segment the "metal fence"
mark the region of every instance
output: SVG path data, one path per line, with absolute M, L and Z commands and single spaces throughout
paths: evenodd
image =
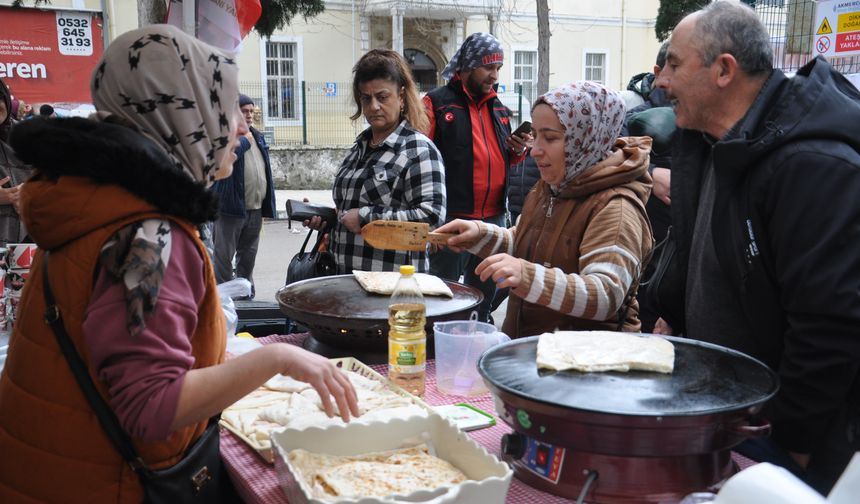
M 774 66 L 786 72 L 796 71 L 815 56 L 813 45 L 813 35 L 816 29 L 815 22 L 815 11 L 817 2 L 810 0 L 747 0 L 746 3 L 752 4 L 770 34 L 774 49 Z M 828 60 L 835 69 L 845 74 L 860 72 L 860 57 L 833 57 Z
M 266 84 L 259 82 L 240 82 L 240 92 L 252 98 L 261 113 L 255 119 L 258 128 L 266 135 L 268 143 L 273 146 L 308 145 L 322 146 L 333 145 L 351 145 L 358 134 L 368 126 L 362 116 L 353 122 L 349 117 L 357 111 L 352 96 L 352 82 L 318 82 L 281 80 L 270 79 Z M 518 123 L 524 108 L 528 108 L 530 101 L 517 99 L 518 95 L 507 93 L 505 103 L 514 113 L 514 128 Z
M 347 145 L 352 143 L 357 135 L 367 126 L 361 117 L 356 121 L 351 121 L 349 117 L 355 110 L 351 97 L 351 83 L 335 82 L 276 82 L 272 80 L 265 85 L 259 82 L 240 82 L 240 92 L 253 98 L 260 111 L 260 115 L 255 122 L 266 135 L 271 145 L 279 146 L 308 144 L 313 145 Z

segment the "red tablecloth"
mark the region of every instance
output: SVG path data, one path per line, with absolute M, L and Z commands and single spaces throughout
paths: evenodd
M 277 477 L 273 466 L 268 464 L 251 448 L 227 430 L 222 429 L 221 440 L 222 457 L 239 494 L 246 503 L 275 503 L 284 504 L 288 502 L 278 485 Z M 486 394 L 475 397 L 468 397 L 445 395 L 439 392 L 436 387 L 435 363 L 430 359 L 427 366 L 427 380 L 424 401 L 431 405 L 440 405 L 466 402 L 495 415 L 495 411 L 491 394 Z M 506 503 L 565 503 L 573 501 L 555 496 L 533 488 L 513 477 L 507 497 Z M 513 430 L 497 418 L 497 426 L 469 432 L 470 437 L 498 457 L 500 449 L 500 438 Z M 283 342 L 299 344 L 306 338 L 306 334 L 272 336 L 257 339 L 262 343 Z M 752 461 L 733 453 L 733 457 L 742 469 L 752 465 Z M 371 366 L 383 375 L 387 373 L 387 365 Z

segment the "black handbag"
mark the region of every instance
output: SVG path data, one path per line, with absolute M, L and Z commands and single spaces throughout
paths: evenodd
M 308 232 L 301 249 L 291 260 L 288 266 L 287 275 L 285 284 L 289 284 L 302 280 L 333 275 L 337 273 L 337 266 L 335 258 L 333 254 L 327 250 L 320 251 L 324 235 L 327 232 L 328 226 L 324 228 L 316 231 L 317 237 L 315 243 L 311 249 L 307 250 L 311 235 L 313 235 L 314 231 Z
M 205 432 L 189 449 L 180 461 L 171 467 L 159 470 L 149 469 L 134 449 L 129 437 L 120 425 L 118 419 L 99 393 L 65 329 L 62 317 L 50 287 L 48 272 L 48 251 L 43 255 L 43 284 L 46 306 L 45 321 L 50 326 L 79 386 L 96 414 L 100 424 L 124 459 L 141 480 L 145 502 L 154 504 L 169 503 L 219 503 L 224 493 L 221 486 L 227 474 L 222 474 L 222 465 L 220 453 L 220 434 L 218 426 L 219 416 L 211 418 Z

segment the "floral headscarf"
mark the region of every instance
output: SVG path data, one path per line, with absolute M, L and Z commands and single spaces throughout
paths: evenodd
M 238 70 L 233 55 L 199 41 L 171 25 L 151 25 L 122 35 L 110 44 L 92 77 L 91 90 L 93 101 L 98 110 L 120 116 L 134 124 L 148 137 L 163 147 L 182 170 L 195 180 L 211 185 L 219 163 L 227 153 L 230 123 L 238 114 Z
M 565 132 L 566 174 L 558 189 L 565 186 L 581 172 L 607 158 L 610 154 L 623 125 L 626 111 L 625 102 L 619 93 L 595 82 L 587 81 L 578 81 L 552 90 L 539 97 L 533 107 L 543 103 L 549 105 L 557 114 Z

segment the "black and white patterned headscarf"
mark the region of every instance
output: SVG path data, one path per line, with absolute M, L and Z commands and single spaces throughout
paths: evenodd
M 238 115 L 238 70 L 233 55 L 199 41 L 171 25 L 152 25 L 122 34 L 109 45 L 92 77 L 91 92 L 97 110 L 120 116 L 134 124 L 148 137 L 163 147 L 182 170 L 195 180 L 211 185 L 220 162 L 227 154 L 230 124 Z
M 171 25 L 152 25 L 125 33 L 110 43 L 92 77 L 91 92 L 93 101 L 100 115 L 114 114 L 135 125 L 141 133 L 160 145 L 173 160 L 178 170 L 206 186 L 211 185 L 218 167 L 230 152 L 231 125 L 239 124 L 238 70 L 232 55 L 199 41 Z M 117 232 L 104 244 L 100 254 L 100 265 L 124 285 L 125 290 L 127 327 L 131 335 L 136 335 L 145 329 L 149 317 L 155 308 L 171 252 L 171 222 L 166 220 L 151 219 L 130 224 Z
M 443 79 L 450 80 L 456 72 L 471 70 L 489 64 L 503 64 L 504 60 L 504 53 L 501 44 L 497 38 L 490 33 L 477 32 L 468 36 L 466 39 L 443 70 L 441 75 Z

